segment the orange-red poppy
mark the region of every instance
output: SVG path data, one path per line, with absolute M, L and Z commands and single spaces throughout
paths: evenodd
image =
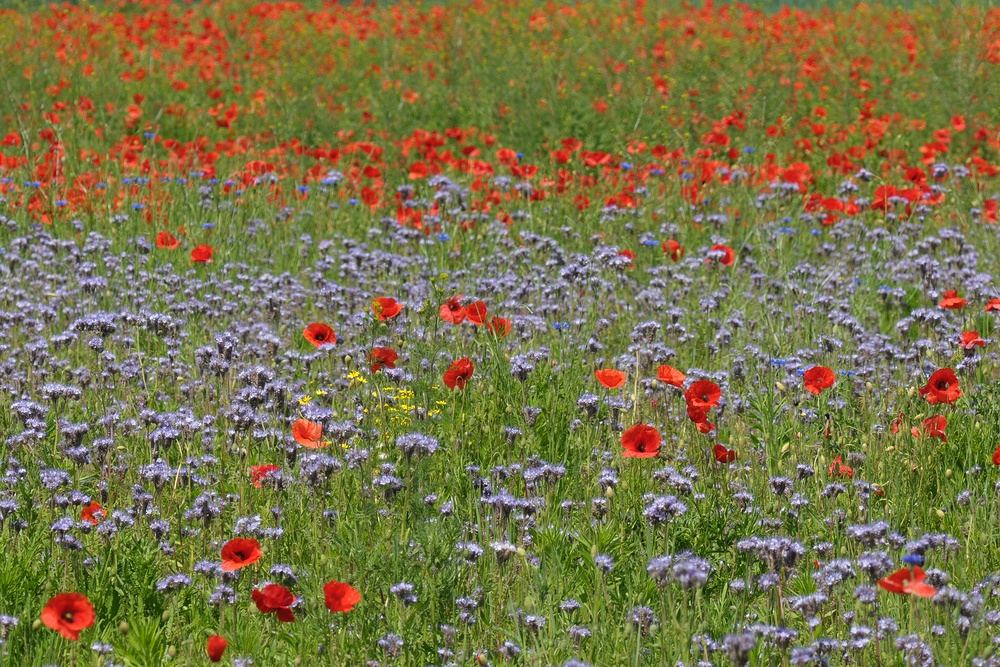
M 992 455 L 992 461 L 994 465 L 1000 466 L 1000 444 Z
M 657 369 L 657 379 L 670 385 L 680 388 L 682 388 L 686 378 L 685 374 L 678 370 L 668 365 L 660 365 Z
M 605 387 L 611 389 L 619 388 L 625 384 L 627 376 L 624 372 L 613 369 L 600 369 L 595 371 L 595 376 L 599 383 Z
M 221 550 L 221 569 L 225 571 L 235 571 L 258 561 L 263 554 L 259 542 L 253 538 L 233 538 L 224 544 Z
M 467 318 L 467 312 L 465 308 L 461 306 L 460 301 L 463 296 L 459 294 L 450 299 L 440 306 L 439 313 L 442 320 L 455 324 L 460 324 Z
M 687 413 L 689 418 L 696 426 L 701 434 L 708 434 L 715 430 L 716 425 L 707 419 L 707 409 L 688 402 L 687 407 Z
M 271 583 L 260 589 L 253 589 L 251 596 L 259 611 L 263 613 L 275 613 L 279 621 L 287 623 L 295 620 L 294 614 L 290 608 L 297 598 L 283 585 Z
M 487 325 L 488 331 L 498 337 L 503 338 L 511 331 L 512 325 L 508 319 L 496 316 L 498 317 L 493 317 Z
M 661 244 L 663 251 L 671 257 L 672 261 L 677 262 L 682 259 L 685 253 L 685 248 L 673 239 L 669 239 Z
M 310 323 L 303 331 L 303 336 L 313 345 L 317 347 L 327 344 L 336 344 L 336 335 L 333 329 L 324 323 Z
M 371 304 L 371 311 L 376 316 L 379 321 L 385 321 L 397 317 L 401 312 L 403 307 L 395 299 L 388 297 L 376 297 Z
M 991 298 L 984 307 L 984 310 L 988 312 L 1000 312 L 1000 298 Z
M 162 231 L 157 234 L 156 241 L 156 247 L 163 249 L 174 250 L 180 246 L 180 241 L 173 236 L 170 232 Z
M 474 366 L 472 361 L 467 356 L 454 361 L 444 373 L 443 380 L 446 386 L 453 391 L 456 387 L 461 390 L 464 390 L 468 381 L 472 377 L 474 370 Z
M 722 256 L 717 259 L 719 263 L 724 266 L 732 266 L 735 261 L 735 251 L 729 246 L 721 244 L 716 244 L 711 247 L 709 251 L 722 253 Z M 712 258 L 707 258 L 704 263 L 712 263 Z
M 721 388 L 715 383 L 708 380 L 700 380 L 693 383 L 685 393 L 685 399 L 689 405 L 698 408 L 707 412 L 711 409 L 716 406 L 721 398 Z
M 934 415 L 922 421 L 923 431 L 923 435 L 930 437 L 935 437 L 940 438 L 943 442 L 947 443 L 947 437 L 945 431 L 947 424 L 947 419 L 942 415 Z M 920 437 L 921 431 L 914 427 L 910 430 L 914 437 Z
M 880 587 L 892 593 L 908 595 L 915 595 L 921 597 L 933 597 L 937 592 L 935 588 L 924 583 L 926 575 L 920 566 L 915 566 L 911 568 L 903 568 L 877 582 Z
M 944 368 L 934 372 L 930 377 L 926 385 L 919 390 L 919 394 L 926 399 L 929 404 L 934 405 L 939 403 L 952 404 L 963 395 L 957 377 L 951 368 Z
M 487 308 L 484 302 L 479 300 L 469 304 L 466 308 L 466 318 L 476 326 L 481 326 L 486 323 L 487 313 Z
M 101 505 L 95 501 L 93 501 L 86 506 L 85 506 L 81 512 L 81 520 L 96 525 L 105 518 L 106 513 Z
M 646 424 L 641 423 L 633 426 L 624 432 L 621 438 L 621 442 L 623 449 L 623 456 L 627 458 L 651 458 L 657 456 L 662 440 L 660 433 L 657 429 Z
M 220 662 L 228 646 L 228 641 L 219 635 L 213 634 L 208 638 L 207 642 L 206 651 L 211 662 Z
M 956 290 L 947 290 L 943 295 L 942 300 L 938 304 L 940 308 L 944 309 L 955 310 L 964 308 L 969 303 L 966 299 L 959 297 Z
M 903 423 L 905 417 L 904 413 L 900 412 L 892 422 L 890 430 L 892 435 L 898 434 Z
M 735 450 L 731 450 L 720 444 L 716 444 L 713 448 L 713 453 L 717 462 L 726 464 L 734 462 L 737 458 L 737 453 Z
M 380 347 L 376 347 L 371 351 L 370 355 L 371 373 L 376 373 L 384 368 L 394 369 L 396 361 L 400 355 L 390 348 Z
M 360 592 L 347 583 L 331 580 L 324 585 L 324 599 L 325 605 L 331 613 L 346 613 L 352 610 L 361 600 L 361 596 Z
M 192 263 L 199 263 L 212 262 L 213 248 L 209 245 L 200 245 L 191 250 L 191 259 Z
M 330 444 L 322 440 L 322 424 L 310 421 L 306 419 L 298 419 L 292 425 L 292 435 L 296 442 L 304 447 L 312 449 L 322 448 Z
M 967 350 L 971 350 L 975 347 L 985 347 L 986 341 L 980 337 L 977 331 L 966 331 L 961 334 L 960 341 L 960 345 Z
M 70 592 L 56 595 L 49 600 L 41 612 L 41 620 L 46 627 L 56 631 L 65 638 L 73 641 L 77 641 L 82 630 L 91 627 L 95 622 L 96 614 L 93 606 L 84 594 Z
M 810 393 L 816 395 L 820 395 L 824 389 L 832 387 L 836 381 L 835 374 L 830 368 L 823 366 L 815 366 L 805 371 L 803 376 L 805 389 Z
M 828 474 L 832 476 L 841 476 L 853 479 L 853 469 L 843 463 L 842 458 L 836 455 L 828 469 Z
M 271 473 L 280 470 L 280 466 L 273 464 L 265 464 L 263 465 L 251 466 L 251 483 L 257 488 L 262 488 L 263 480 Z

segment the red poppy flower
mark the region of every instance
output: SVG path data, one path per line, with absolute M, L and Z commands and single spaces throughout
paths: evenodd
M 710 434 L 717 426 L 707 419 L 707 410 L 689 403 L 687 406 L 687 413 L 689 418 L 696 426 L 701 434 Z
M 673 262 L 677 262 L 682 259 L 685 253 L 685 248 L 673 239 L 669 239 L 661 244 L 664 253 L 669 254 Z
M 940 308 L 954 310 L 963 308 L 969 303 L 966 299 L 959 297 L 956 290 L 946 290 L 942 298 L 942 301 L 938 304 Z
M 324 585 L 324 601 L 326 606 L 331 613 L 346 613 L 351 611 L 361 600 L 361 596 L 358 590 L 346 583 L 331 580 Z
M 251 596 L 259 611 L 263 613 L 275 613 L 279 621 L 287 623 L 295 620 L 294 614 L 290 608 L 296 598 L 288 589 L 281 585 L 272 583 L 267 585 L 262 589 L 254 589 Z
M 96 525 L 105 518 L 106 513 L 100 504 L 95 501 L 93 501 L 84 507 L 81 513 L 81 520 Z
M 661 435 L 654 427 L 641 423 L 633 426 L 624 432 L 621 439 L 621 443 L 624 449 L 623 456 L 627 458 L 651 458 L 657 456 L 661 443 Z
M 985 347 L 986 341 L 980 337 L 977 331 L 966 331 L 961 334 L 960 343 L 965 350 L 971 350 L 975 347 Z
M 660 365 L 657 369 L 657 379 L 675 387 L 682 388 L 686 378 L 685 374 L 674 368 L 668 365 Z
M 624 249 L 619 252 L 618 255 L 624 257 L 632 262 L 629 267 L 630 269 L 634 269 L 634 259 L 636 258 L 636 254 L 632 251 L 628 249 Z
M 398 359 L 398 354 L 390 348 L 380 347 L 375 347 L 370 354 L 371 371 L 373 374 L 384 368 L 394 369 L 396 360 Z
M 448 388 L 454 390 L 456 387 L 461 390 L 465 389 L 468 380 L 472 377 L 474 370 L 474 366 L 471 360 L 467 357 L 463 357 L 453 362 L 446 371 L 443 377 L 443 381 Z
M 824 366 L 815 366 L 805 371 L 804 376 L 805 390 L 815 395 L 820 395 L 823 389 L 832 387 L 836 383 L 835 375 L 832 370 Z
M 992 461 L 994 465 L 1000 466 L 1000 446 L 999 445 L 993 454 Z
M 309 421 L 305 419 L 298 419 L 292 425 L 292 435 L 296 442 L 304 447 L 312 449 L 323 448 L 330 443 L 322 441 L 322 424 Z
M 467 318 L 467 310 L 459 304 L 462 296 L 459 294 L 440 306 L 439 312 L 441 319 L 456 325 L 460 324 Z
M 220 662 L 228 645 L 227 640 L 220 636 L 213 634 L 208 638 L 206 650 L 209 658 L 211 662 Z
M 264 464 L 266 465 L 251 466 L 251 481 L 256 488 L 262 488 L 262 481 L 271 473 L 280 470 L 280 466 L 273 464 Z
M 191 259 L 192 263 L 199 263 L 212 262 L 213 249 L 212 246 L 206 245 L 200 245 L 191 250 Z
M 486 323 L 487 313 L 487 308 L 484 302 L 480 300 L 466 306 L 466 318 L 476 326 L 481 326 Z
M 399 315 L 402 310 L 402 305 L 398 303 L 395 299 L 387 297 L 376 297 L 371 304 L 371 311 L 376 316 L 379 321 L 385 321 L 394 318 Z
M 832 476 L 842 476 L 853 479 L 853 468 L 843 464 L 841 456 L 836 456 L 828 469 L 828 474 Z
M 947 424 L 947 419 L 942 415 L 935 415 L 922 421 L 923 430 L 923 434 L 929 437 L 935 437 L 939 438 L 946 443 L 947 439 L 945 431 Z M 915 426 L 910 432 L 916 437 L 920 437 L 920 431 Z
M 891 432 L 893 435 L 898 434 L 904 420 L 904 413 L 900 412 L 891 424 Z
M 625 384 L 626 380 L 626 373 L 613 369 L 600 369 L 595 371 L 595 376 L 600 383 L 605 387 L 611 389 L 619 388 Z
M 939 403 L 952 404 L 962 395 L 958 380 L 953 370 L 948 367 L 937 371 L 931 375 L 926 385 L 919 390 L 919 394 L 926 399 L 929 404 L 934 405 Z
M 303 331 L 303 336 L 313 345 L 317 347 L 327 344 L 336 344 L 336 336 L 334 330 L 329 326 L 323 323 L 310 323 Z
M 892 593 L 932 598 L 937 592 L 935 588 L 924 583 L 926 576 L 921 567 L 917 566 L 910 568 L 903 568 L 877 582 L 880 587 Z
M 727 245 L 717 244 L 710 247 L 710 252 L 717 253 L 722 253 L 722 256 L 718 258 L 718 262 L 724 266 L 732 266 L 735 261 L 735 251 Z M 705 260 L 705 263 L 711 263 L 713 258 L 710 257 Z
M 221 569 L 225 571 L 235 571 L 257 562 L 263 554 L 259 542 L 253 538 L 233 538 L 224 544 L 221 550 Z
M 685 398 L 688 404 L 701 409 L 707 412 L 718 404 L 721 397 L 721 388 L 715 383 L 708 380 L 700 380 L 693 383 L 685 393 Z
M 1000 298 L 994 298 L 989 300 L 987 304 L 984 306 L 984 310 L 988 312 L 1000 312 Z
M 717 444 L 713 447 L 713 451 L 716 461 L 720 463 L 726 464 L 734 462 L 737 458 L 737 452 L 734 450 L 730 450 L 721 444 Z
M 85 595 L 77 593 L 62 593 L 51 598 L 41 612 L 41 620 L 46 627 L 56 631 L 67 639 L 74 641 L 78 640 L 80 632 L 94 624 L 96 616 L 94 608 Z
M 500 317 L 494 317 L 487 325 L 489 332 L 501 338 L 505 337 L 510 332 L 512 325 L 508 319 Z
M 162 231 L 157 235 L 156 242 L 157 247 L 163 249 L 174 250 L 180 246 L 180 241 L 175 238 L 170 232 Z

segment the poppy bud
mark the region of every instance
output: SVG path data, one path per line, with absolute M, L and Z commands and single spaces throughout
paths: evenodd
M 128 634 L 130 628 L 128 622 L 123 620 L 120 623 L 118 627 L 119 632 L 124 635 Z
M 606 499 L 611 499 L 615 496 L 614 488 L 610 486 L 608 487 L 607 487 L 604 494 Z
M 953 470 L 949 468 L 950 469 L 946 469 L 945 474 L 946 478 L 950 479 L 953 475 Z
M 170 615 L 168 610 L 164 610 L 164 611 L 161 615 L 161 621 L 166 623 L 169 619 Z
M 781 451 L 781 453 L 784 454 L 788 452 L 790 448 L 790 443 L 786 443 L 782 446 Z
M 914 394 L 916 390 L 916 388 L 911 386 L 907 390 L 907 396 L 911 398 Z
M 33 630 L 37 630 L 41 628 L 42 626 L 42 621 L 39 619 L 35 619 L 32 624 L 32 628 Z
M 522 557 L 526 556 L 527 552 L 526 551 L 523 547 L 518 547 L 516 551 L 517 554 Z
M 924 413 L 918 413 L 920 414 L 916 415 L 914 419 L 917 421 L 920 421 L 924 419 L 925 415 Z
M 945 513 L 944 510 L 940 509 L 936 509 L 935 512 L 936 513 L 938 517 L 943 519 L 945 517 Z
M 170 645 L 167 649 L 167 655 L 171 658 L 172 658 L 176 657 L 177 651 L 176 647 L 172 645 Z
M 976 421 L 974 424 L 976 430 L 980 430 L 982 429 L 982 425 L 980 421 Z
M 895 446 L 888 446 L 885 451 L 888 452 L 892 452 L 896 450 Z
M 777 389 L 780 393 L 785 393 L 786 389 L 784 385 L 779 381 L 775 381 L 775 385 Z
M 299 667 L 302 663 L 302 658 L 299 654 L 294 658 L 293 664 L 295 667 Z M 319 649 L 324 649 L 326 648 L 321 645 L 320 645 Z M 323 651 L 320 651 L 321 656 Z
M 599 549 L 597 544 L 595 543 L 592 547 L 590 551 L 592 557 L 596 557 L 599 553 Z

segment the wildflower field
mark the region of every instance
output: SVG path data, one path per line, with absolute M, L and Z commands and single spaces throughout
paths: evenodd
M 1000 666 L 1000 285 L 1000 11 L 975 2 L 790 8 L 638 1 L 390 3 L 120 1 L 2 8 L 0 16 L 0 666 L 292 665 L 613 667 Z

